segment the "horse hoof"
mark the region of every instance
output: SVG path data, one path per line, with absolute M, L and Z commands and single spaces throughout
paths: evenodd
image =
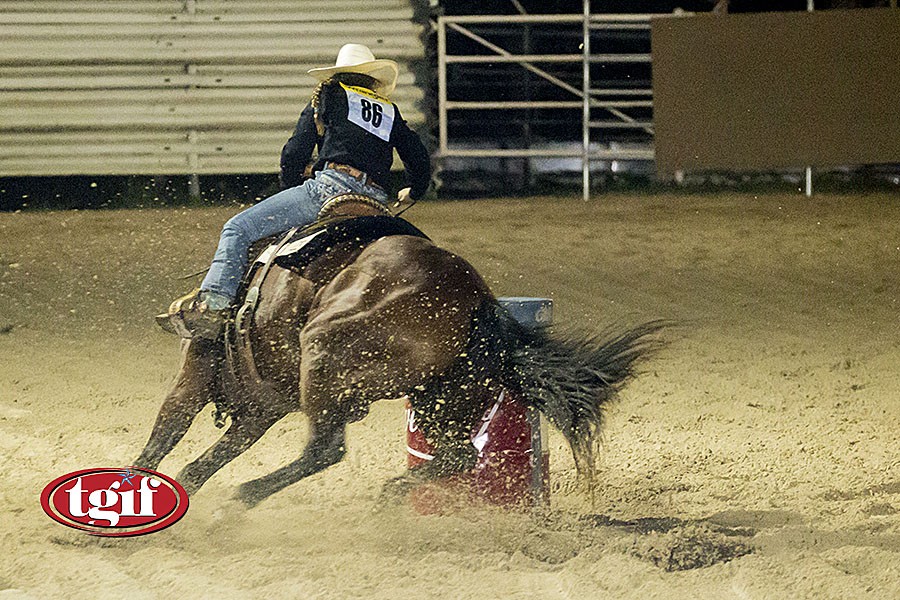
M 182 471 L 176 478 L 176 480 L 184 489 L 188 495 L 188 496 L 192 498 L 203 484 L 195 481 L 186 471 Z
M 239 486 L 234 496 L 234 499 L 242 503 L 248 508 L 252 508 L 259 504 L 263 500 L 267 497 L 253 482 L 247 482 Z
M 378 501 L 379 506 L 395 505 L 401 503 L 417 482 L 411 478 L 405 475 L 389 479 L 383 486 Z

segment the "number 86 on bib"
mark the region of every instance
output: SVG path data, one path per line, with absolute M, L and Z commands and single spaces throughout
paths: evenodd
M 346 92 L 349 108 L 347 117 L 349 121 L 385 141 L 389 141 L 394 119 L 394 106 L 388 101 L 363 88 L 341 85 Z

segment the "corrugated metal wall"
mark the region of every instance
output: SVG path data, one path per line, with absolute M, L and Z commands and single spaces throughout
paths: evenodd
M 259 0 L 0 0 L 0 176 L 91 174 L 170 174 L 267 173 L 277 171 L 280 151 L 315 83 L 306 73 L 309 68 L 333 64 L 339 47 L 348 41 L 368 44 L 378 58 L 391 58 L 401 63 L 400 82 L 393 98 L 413 127 L 424 121 L 419 105 L 423 93 L 416 85 L 410 64 L 424 57 L 420 25 L 413 22 L 412 0 Z

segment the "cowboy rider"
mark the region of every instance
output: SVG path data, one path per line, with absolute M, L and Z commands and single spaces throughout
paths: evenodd
M 410 185 L 397 194 L 401 202 L 421 199 L 428 189 L 431 175 L 430 157 L 419 137 L 404 121 L 397 106 L 389 100 L 398 79 L 398 66 L 395 61 L 375 58 L 370 49 L 362 44 L 346 44 L 340 49 L 334 66 L 311 69 L 307 73 L 320 81 L 300 116 L 294 132 L 283 148 L 280 162 L 282 191 L 237 214 L 225 224 L 210 268 L 199 289 L 175 301 L 169 311 L 170 318 L 180 318 L 185 330 L 196 336 L 215 340 L 221 332 L 226 317 L 232 306 L 247 265 L 249 247 L 255 241 L 315 221 L 322 206 L 329 199 L 347 193 L 362 194 L 387 205 L 389 198 L 385 190 L 395 148 L 404 166 Z M 304 178 L 304 170 L 317 146 L 318 158 L 312 169 L 313 178 Z

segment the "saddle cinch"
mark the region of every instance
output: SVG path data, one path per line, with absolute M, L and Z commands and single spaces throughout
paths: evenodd
M 319 213 L 316 221 L 307 226 L 289 231 L 276 242 L 269 245 L 251 262 L 239 288 L 235 306 L 227 322 L 233 327 L 233 331 L 244 332 L 256 308 L 259 298 L 259 289 L 273 265 L 289 269 L 304 276 L 307 267 L 318 257 L 337 247 L 352 247 L 356 252 L 348 253 L 348 258 L 353 258 L 367 246 L 378 239 L 393 235 L 408 235 L 427 238 L 425 234 L 405 220 L 394 216 L 383 204 L 372 198 L 358 194 L 345 194 L 326 201 Z M 183 307 L 188 305 L 195 297 L 199 289 L 174 302 L 168 312 L 156 317 L 158 324 L 168 331 L 188 338 L 192 335 L 179 317 Z M 255 279 L 258 283 L 250 288 L 250 282 Z M 255 277 L 261 268 L 263 272 L 259 278 Z

